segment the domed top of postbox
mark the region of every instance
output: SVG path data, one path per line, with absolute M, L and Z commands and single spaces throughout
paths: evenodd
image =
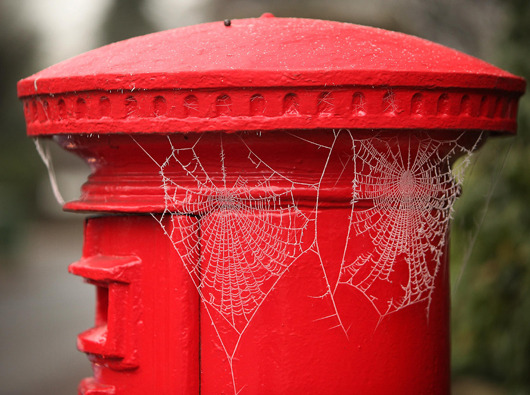
M 209 23 L 170 30 L 134 38 L 102 47 L 57 64 L 19 82 L 18 92 L 25 104 L 25 114 L 30 135 L 85 133 L 150 133 L 290 129 L 348 128 L 359 129 L 452 129 L 516 132 L 517 102 L 525 87 L 524 80 L 482 61 L 462 53 L 413 36 L 358 25 L 317 20 L 282 18 L 265 15 L 261 18 Z

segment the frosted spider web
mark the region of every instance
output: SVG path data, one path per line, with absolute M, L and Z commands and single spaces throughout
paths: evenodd
M 298 208 L 294 192 L 298 185 L 318 192 L 318 186 L 295 180 L 272 168 L 247 145 L 243 135 L 223 137 L 220 133 L 216 146 L 217 158 L 210 158 L 207 164 L 200 153 L 201 145 L 211 145 L 211 141 L 203 142 L 205 134 L 183 146 L 182 141 L 174 142 L 171 136 L 167 137 L 169 154 L 163 163 L 158 163 L 166 208 L 162 214 L 154 216 L 174 246 L 199 293 L 202 302 L 228 359 L 232 377 L 234 393 L 239 392 L 233 368 L 233 360 L 242 336 L 261 305 L 283 275 L 296 260 L 315 244 L 311 237 L 304 243 L 306 230 L 315 225 L 314 209 L 304 212 Z M 230 146 L 237 145 L 236 158 L 225 150 L 225 140 L 231 140 Z M 253 169 L 253 176 L 248 179 L 241 172 L 242 166 Z M 198 230 L 189 220 L 190 215 L 198 218 Z M 154 158 L 137 142 L 140 147 L 156 162 Z M 226 323 L 233 330 L 227 334 Z M 238 162 L 231 167 L 230 162 Z
M 139 144 L 158 166 L 166 207 L 163 213 L 155 217 L 175 247 L 199 294 L 228 359 L 232 376 L 234 393 L 239 393 L 232 363 L 240 340 L 261 305 L 287 270 L 307 252 L 318 255 L 326 288 L 321 298 L 330 300 L 333 310 L 330 315 L 322 318 L 333 320 L 332 328 L 340 328 L 348 338 L 348 331 L 343 322 L 334 297 L 340 286 L 352 287 L 361 292 L 372 305 L 382 319 L 389 314 L 423 301 L 428 312 L 436 278 L 442 264 L 453 203 L 459 194 L 463 173 L 481 136 L 476 136 L 473 144 L 464 140 L 464 134 L 454 139 L 437 139 L 425 133 L 410 133 L 406 143 L 397 135 L 380 134 L 370 138 L 357 138 L 350 130 L 331 131 L 327 139 L 313 141 L 302 133 L 291 133 L 292 137 L 321 151 L 318 173 L 312 182 L 301 181 L 284 169 L 275 169 L 246 143 L 244 134 L 237 134 L 238 149 L 224 150 L 223 134 L 218 135 L 217 158 L 204 158 L 200 151 L 202 135 L 188 143 L 167 136 L 169 154 L 160 164 Z M 351 141 L 351 154 L 346 160 L 339 158 L 342 168 L 335 182 L 345 178 L 351 185 L 351 199 L 349 223 L 338 277 L 334 280 L 324 264 L 317 231 L 319 200 L 322 184 L 329 183 L 328 166 L 333 155 L 340 139 Z M 315 206 L 300 210 L 295 193 L 298 187 L 314 189 Z M 352 236 L 366 236 L 374 247 L 354 256 L 349 252 Z M 237 340 L 231 343 L 220 327 L 218 316 L 231 327 Z M 406 264 L 408 276 L 393 278 L 399 261 Z M 245 165 L 257 171 L 247 179 L 240 171 Z M 189 215 L 198 217 L 199 231 L 189 221 Z M 245 160 L 234 167 L 228 164 L 237 156 Z M 452 169 L 453 161 L 457 156 L 464 156 L 458 167 Z
M 200 138 L 189 148 L 175 147 L 168 136 L 171 153 L 161 167 L 162 185 L 165 193 L 166 209 L 158 220 L 179 252 L 179 245 L 184 247 L 183 261 L 204 302 L 219 312 L 238 334 L 242 333 L 257 309 L 275 283 L 302 252 L 302 236 L 310 219 L 296 207 L 291 190 L 276 192 L 270 182 L 279 175 L 267 168 L 261 179 L 249 181 L 239 174 L 233 180 L 227 173 L 222 138 L 219 142 L 219 161 L 221 180 L 217 181 L 210 177 L 195 150 Z M 183 185 L 164 172 L 171 164 L 180 166 L 192 183 Z M 199 233 L 188 229 L 183 213 L 200 216 Z M 265 166 L 249 150 L 247 160 L 257 168 Z M 170 215 L 170 225 L 164 225 L 164 218 Z M 199 249 L 201 253 L 198 259 L 193 253 Z M 178 211 L 170 210 L 175 206 L 179 206 Z
M 345 247 L 339 280 L 335 289 L 340 284 L 352 286 L 364 294 L 377 311 L 381 318 L 413 304 L 426 301 L 428 313 L 436 278 L 441 266 L 454 202 L 460 193 L 464 170 L 468 165 L 471 154 L 479 140 L 479 136 L 472 148 L 467 148 L 458 140 L 464 136 L 453 140 L 437 140 L 425 134 L 418 136 L 411 135 L 405 148 L 396 137 L 384 140 L 378 137 L 356 140 L 352 138 L 352 159 L 354 163 L 353 193 L 351 220 L 348 236 L 353 232 L 358 235 L 367 234 L 373 243 L 372 249 L 351 259 L 347 256 Z M 405 282 L 400 284 L 401 295 L 397 294 L 395 287 L 389 296 L 382 292 L 380 283 L 392 283 L 396 264 L 402 258 L 408 269 L 408 277 Z M 451 170 L 453 159 L 464 156 L 458 167 Z M 357 207 L 359 203 L 368 201 L 368 207 Z

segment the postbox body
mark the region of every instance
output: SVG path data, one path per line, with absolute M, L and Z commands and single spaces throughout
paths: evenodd
M 449 393 L 449 302 L 447 238 L 452 205 L 460 192 L 459 176 L 451 166 L 460 157 L 464 162 L 490 132 L 515 132 L 517 101 L 525 88 L 522 80 L 466 55 L 412 37 L 359 26 L 328 22 L 264 17 L 256 19 L 202 25 L 150 35 L 105 47 L 51 68 L 20 82 L 19 95 L 24 99 L 29 135 L 53 137 L 62 147 L 84 158 L 93 170 L 79 200 L 67 203 L 65 209 L 98 214 L 86 219 L 84 255 L 69 270 L 97 287 L 96 326 L 78 336 L 78 348 L 90 357 L 95 376 L 81 382 L 80 394 L 214 394 L 223 393 L 274 394 L 376 394 Z

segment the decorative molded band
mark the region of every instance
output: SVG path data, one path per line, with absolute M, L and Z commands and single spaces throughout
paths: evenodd
M 406 88 L 333 87 L 329 88 L 264 89 L 260 90 L 238 89 L 227 89 L 221 92 L 208 90 L 120 91 L 91 91 L 54 95 L 38 95 L 23 99 L 29 135 L 72 133 L 159 133 L 225 130 L 229 131 L 247 130 L 342 128 L 371 129 L 470 129 L 506 132 L 515 132 L 517 111 L 518 93 L 504 91 L 464 90 L 414 90 Z

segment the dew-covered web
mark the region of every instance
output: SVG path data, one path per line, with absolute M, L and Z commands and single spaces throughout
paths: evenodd
M 333 308 L 323 319 L 331 321 L 330 328 L 340 328 L 348 338 L 348 328 L 344 325 L 336 298 L 340 287 L 352 287 L 363 294 L 382 320 L 390 314 L 417 303 L 423 303 L 428 313 L 437 278 L 445 257 L 449 222 L 454 201 L 459 196 L 463 173 L 481 136 L 461 135 L 437 138 L 422 132 L 398 133 L 381 132 L 370 137 L 346 130 L 324 132 L 321 140 L 301 132 L 284 134 L 297 141 L 302 151 L 306 145 L 314 150 L 310 177 L 304 173 L 304 169 L 275 164 L 273 157 L 285 155 L 280 146 L 272 144 L 262 151 L 257 148 L 254 132 L 232 134 L 214 133 L 199 134 L 184 140 L 178 135 L 167 135 L 167 156 L 161 161 L 155 159 L 139 144 L 158 166 L 165 203 L 165 211 L 154 216 L 176 249 L 197 290 L 230 365 L 234 391 L 239 392 L 233 362 L 240 341 L 261 306 L 292 265 L 306 265 L 306 254 L 314 254 L 319 262 L 324 283 L 324 293 L 315 292 Z M 340 185 L 349 187 L 348 220 L 344 233 L 342 259 L 332 271 L 322 249 L 328 237 L 318 223 L 327 196 Z M 352 247 L 362 239 L 370 245 L 361 252 Z M 463 156 L 456 169 L 453 162 Z M 313 197 L 301 196 L 312 190 Z
M 179 252 L 184 250 L 183 261 L 204 302 L 219 312 L 237 333 L 242 333 L 257 309 L 275 283 L 302 252 L 302 235 L 310 219 L 296 207 L 291 188 L 277 192 L 271 184 L 279 175 L 265 165 L 246 147 L 246 160 L 254 169 L 265 168 L 259 179 L 247 180 L 243 174 L 227 174 L 225 153 L 221 136 L 218 147 L 218 174 L 212 178 L 198 156 L 196 149 L 201 142 L 201 137 L 190 147 L 175 147 L 168 136 L 171 153 L 161 167 L 160 173 L 166 201 L 166 209 L 158 219 Z M 199 233 L 188 230 L 182 214 L 195 215 L 199 218 Z M 167 173 L 174 165 L 178 165 L 186 174 L 186 182 L 180 182 Z M 166 216 L 170 216 L 170 225 L 163 225 Z M 196 250 L 201 252 L 197 260 Z
M 314 210 L 304 211 L 299 210 L 294 191 L 299 187 L 308 188 L 316 193 L 318 186 L 291 178 L 282 172 L 274 169 L 245 142 L 245 135 L 204 134 L 192 137 L 187 144 L 171 135 L 167 137 L 168 155 L 162 163 L 158 163 L 166 209 L 159 215 L 154 215 L 173 244 L 199 293 L 202 302 L 229 361 L 235 393 L 237 391 L 232 362 L 241 338 L 260 306 L 282 276 L 300 256 L 314 245 L 313 239 L 304 243 L 305 230 L 313 226 L 315 219 Z M 190 216 L 197 218 L 198 226 L 189 220 Z M 138 143 L 143 150 L 156 162 L 154 158 Z M 226 324 L 232 329 L 227 334 Z
M 352 139 L 352 159 L 354 163 L 354 175 L 352 185 L 352 211 L 348 240 L 352 232 L 357 235 L 367 235 L 373 244 L 373 248 L 357 256 L 347 256 L 345 247 L 338 284 L 351 286 L 362 292 L 382 317 L 416 303 L 425 302 L 428 313 L 436 278 L 441 266 L 448 234 L 448 228 L 454 202 L 459 195 L 464 171 L 469 163 L 470 156 L 481 136 L 476 138 L 471 147 L 464 146 L 463 135 L 453 140 L 442 139 L 438 140 L 425 134 L 408 136 L 408 141 L 400 141 L 397 137 L 389 138 L 374 137 L 366 139 Z M 408 278 L 394 277 L 397 263 L 401 260 L 405 262 L 408 270 Z M 460 156 L 464 156 L 457 167 L 452 166 L 453 161 Z M 385 282 L 391 288 L 391 292 L 385 291 Z M 397 282 L 400 287 L 391 287 L 392 282 Z

